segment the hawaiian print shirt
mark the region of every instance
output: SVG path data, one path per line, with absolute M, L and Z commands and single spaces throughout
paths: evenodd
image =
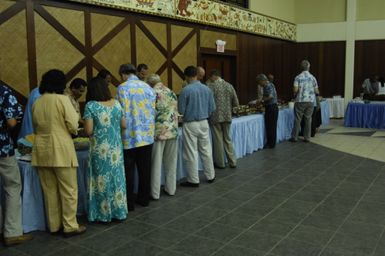
M 206 82 L 208 86 L 212 91 L 214 96 L 216 108 L 214 112 L 210 118 L 210 123 L 214 124 L 218 123 L 227 122 L 232 122 L 232 109 L 239 106 L 239 103 L 236 92 L 231 84 L 220 78 L 213 82 L 210 80 Z
M 117 87 L 117 95 L 116 97 L 122 106 L 127 125 L 127 127 L 123 134 L 122 140 L 124 149 L 129 149 L 149 145 L 154 142 L 155 116 L 155 94 L 153 90 L 149 85 L 142 81 L 137 78 L 137 76 L 133 75 L 128 78 L 128 80 Z
M 296 102 L 309 102 L 313 103 L 315 100 L 316 94 L 315 89 L 319 88 L 318 87 L 317 81 L 313 75 L 308 71 L 304 71 L 296 77 L 294 81 L 294 87 L 298 87 L 297 97 L 296 98 Z
M 14 156 L 13 142 L 8 131 L 7 120 L 19 117 L 21 117 L 22 113 L 22 109 L 18 103 L 16 98 L 12 93 L 12 92 L 9 88 L 5 86 L 0 84 L 0 157 Z
M 155 140 L 164 140 L 173 139 L 177 137 L 178 133 L 178 122 L 177 99 L 175 93 L 161 83 L 157 83 L 153 88 L 156 94 L 156 106 L 155 129 Z

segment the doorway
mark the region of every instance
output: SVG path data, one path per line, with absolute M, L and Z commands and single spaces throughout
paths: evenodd
M 202 53 L 201 55 L 201 59 L 202 67 L 206 70 L 206 74 L 203 81 L 207 81 L 209 74 L 213 69 L 217 69 L 221 74 L 223 79 L 232 84 L 235 90 L 236 88 L 236 56 L 224 55 L 210 54 L 206 53 Z

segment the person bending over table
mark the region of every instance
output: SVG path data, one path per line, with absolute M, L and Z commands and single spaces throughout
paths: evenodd
M 160 198 L 161 172 L 163 166 L 165 175 L 165 183 L 164 190 L 166 194 L 171 196 L 175 194 L 176 188 L 176 171 L 177 161 L 178 143 L 177 139 L 178 133 L 178 122 L 177 99 L 175 93 L 164 85 L 161 81 L 159 75 L 152 74 L 148 77 L 147 81 L 156 94 L 156 103 L 155 107 L 156 111 L 155 122 L 155 140 L 152 152 L 151 181 L 151 197 L 156 200 Z
M 66 237 L 82 234 L 86 231 L 86 227 L 78 224 L 76 217 L 78 197 L 77 171 L 78 163 L 74 145 L 71 134 L 77 135 L 79 117 L 69 98 L 63 94 L 66 86 L 66 78 L 63 72 L 55 69 L 53 69 L 43 75 L 39 89 L 42 96 L 37 100 L 33 106 L 32 113 L 33 124 L 35 132 L 35 139 L 32 151 L 32 166 L 37 167 L 39 177 L 43 192 L 48 225 L 50 232 L 55 233 L 59 232 L 62 228 Z
M 264 117 L 266 133 L 267 142 L 264 148 L 274 148 L 276 144 L 277 125 L 278 115 L 279 110 L 277 103 L 277 93 L 274 84 L 268 80 L 265 74 L 259 74 L 256 79 L 259 86 L 263 87 L 263 94 L 262 101 L 265 107 L 265 115 Z

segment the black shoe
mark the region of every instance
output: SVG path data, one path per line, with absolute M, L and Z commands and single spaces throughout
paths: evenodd
M 303 142 L 308 143 L 310 142 L 310 140 L 304 139 Z
M 131 205 L 128 205 L 127 208 L 128 211 L 134 211 L 135 210 L 135 206 Z
M 218 165 L 214 163 L 214 167 L 218 169 L 224 169 L 227 167 L 223 166 L 225 167 L 219 166 Z
M 135 203 L 141 205 L 142 207 L 146 207 L 149 206 L 149 201 L 141 200 L 136 200 Z
M 216 177 L 215 177 L 212 179 L 206 181 L 211 184 L 212 183 L 215 181 Z
M 297 140 L 293 138 L 290 138 L 289 141 L 294 143 L 298 141 Z
M 237 168 L 237 166 L 235 165 L 230 165 L 232 164 L 228 165 L 231 167 L 229 168 Z
M 185 187 L 199 187 L 199 183 L 191 183 L 187 181 L 185 182 L 180 183 L 180 186 Z

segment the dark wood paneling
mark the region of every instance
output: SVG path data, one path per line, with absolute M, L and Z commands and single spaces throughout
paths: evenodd
M 320 92 L 323 97 L 331 97 L 334 95 L 340 95 L 343 97 L 344 93 L 345 75 L 345 42 L 318 42 L 314 43 L 296 43 L 296 55 L 293 61 L 293 65 L 295 65 L 295 72 L 298 73 L 301 60 L 306 59 L 311 63 L 310 71 L 317 79 L 319 86 Z
M 311 64 L 311 71 L 317 79 L 320 87 L 322 97 L 330 97 L 334 95 L 344 95 L 345 63 L 345 42 L 296 43 L 246 34 L 239 33 L 239 75 L 238 93 L 242 103 L 246 103 L 256 97 L 256 87 L 255 78 L 257 74 L 262 73 L 266 74 L 270 73 L 275 76 L 275 82 L 279 98 L 289 101 L 292 97 L 292 86 L 294 77 L 300 72 L 299 65 L 302 59 L 308 59 Z
M 373 40 L 371 41 L 356 41 L 355 46 L 355 58 L 354 81 L 354 97 L 359 96 L 361 89 L 362 84 L 364 79 L 368 78 L 374 75 L 378 75 L 381 77 L 385 77 L 385 63 L 384 59 L 385 53 L 385 40 Z

